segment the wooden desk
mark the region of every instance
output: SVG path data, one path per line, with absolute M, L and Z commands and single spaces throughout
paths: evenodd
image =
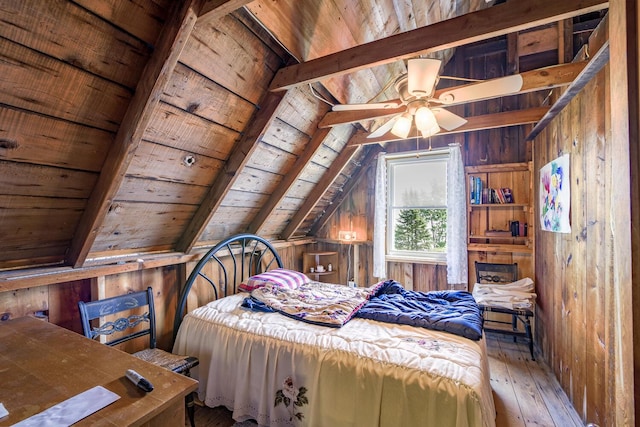
M 27 317 L 0 323 L 0 401 L 9 412 L 9 416 L 0 420 L 0 426 L 12 425 L 82 392 L 99 385 L 119 395 L 120 399 L 76 424 L 78 426 L 185 426 L 184 396 L 197 388 L 197 381 L 138 359 L 126 353 L 91 340 L 81 335 L 41 320 Z M 154 386 L 154 390 L 147 394 L 125 378 L 126 369 L 133 369 L 149 380 Z

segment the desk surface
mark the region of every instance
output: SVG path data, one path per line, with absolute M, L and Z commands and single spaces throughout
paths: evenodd
M 0 323 L 0 401 L 9 412 L 10 416 L 0 419 L 0 426 L 11 425 L 91 388 L 100 385 L 120 396 L 118 400 L 74 425 L 111 426 L 121 426 L 153 424 L 153 419 L 174 407 L 184 409 L 184 395 L 197 389 L 197 381 L 141 360 L 121 351 L 88 339 L 81 335 L 41 320 L 26 317 Z M 125 378 L 126 369 L 133 369 L 149 380 L 154 386 L 154 390 L 147 394 Z

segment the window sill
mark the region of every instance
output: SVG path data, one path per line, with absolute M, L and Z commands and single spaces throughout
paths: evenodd
M 400 262 L 418 264 L 446 265 L 446 259 L 442 258 L 423 258 L 407 256 L 391 255 L 386 255 L 384 259 L 388 262 Z

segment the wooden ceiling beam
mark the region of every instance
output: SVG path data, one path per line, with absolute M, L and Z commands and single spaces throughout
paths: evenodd
M 202 0 L 191 0 L 182 2 L 176 2 L 160 34 L 158 42 L 141 76 L 134 95 L 124 116 L 104 164 L 97 182 L 78 225 L 66 257 L 66 262 L 76 268 L 83 265 L 108 212 L 113 199 L 118 191 L 142 138 L 144 132 L 152 118 L 153 112 L 161 97 L 165 87 L 177 64 L 184 47 L 194 27 L 202 4 Z
M 521 73 L 523 80 L 523 85 L 518 94 L 531 92 L 546 89 L 550 89 L 571 84 L 580 73 L 586 66 L 589 61 L 576 62 L 556 65 L 533 70 Z
M 227 15 L 251 2 L 251 0 L 207 0 L 202 7 L 199 16 L 199 20 L 207 22 L 221 18 L 223 16 Z
M 451 131 L 442 131 L 435 135 L 435 137 L 447 134 L 452 134 L 476 131 L 527 124 L 536 123 L 549 111 L 549 107 L 536 107 L 528 109 L 468 117 L 466 117 L 467 123 L 460 127 Z M 349 141 L 348 145 L 360 145 L 384 143 L 396 141 L 401 141 L 413 138 L 399 138 L 389 132 L 381 137 L 377 138 L 366 138 L 367 134 L 363 132 L 357 134 Z
M 608 8 L 609 3 L 601 0 L 540 0 L 534 1 L 508 2 L 402 33 L 396 34 L 389 37 L 360 45 L 329 55 L 286 67 L 278 71 L 270 86 L 270 90 L 282 90 L 322 80 L 327 78 L 393 62 L 399 60 L 463 45 L 550 23 L 588 13 Z
M 272 194 L 248 227 L 247 232 L 259 235 L 262 227 L 271 214 L 277 209 L 291 187 L 298 179 L 307 165 L 316 153 L 318 149 L 329 134 L 332 129 L 326 128 L 317 131 L 306 145 L 304 150 L 298 158 L 291 169 L 284 176 L 283 180 Z
M 402 113 L 406 110 L 406 106 L 402 106 L 397 108 L 361 110 L 341 111 L 330 111 L 325 114 L 318 124 L 318 128 L 325 128 L 332 127 L 337 125 L 355 123 L 373 119 L 376 118 L 382 118 Z
M 313 236 L 317 234 L 319 230 L 323 227 L 336 211 L 355 187 L 361 180 L 365 173 L 370 163 L 376 160 L 379 153 L 383 151 L 384 149 L 383 145 L 378 144 L 364 148 L 367 150 L 367 151 L 357 171 L 357 173 L 351 176 L 346 185 L 336 198 L 335 197 L 331 204 L 311 228 L 310 233 Z
M 605 65 L 609 60 L 609 42 L 607 41 L 592 58 L 580 74 L 561 96 L 557 100 L 554 104 L 527 136 L 525 140 L 533 140 L 564 108 Z
M 521 94 L 546 89 L 550 89 L 571 84 L 585 67 L 589 61 L 582 61 L 571 63 L 546 67 L 521 73 L 523 80 L 523 85 L 521 89 L 517 94 Z M 398 108 L 344 111 L 332 111 L 327 113 L 319 123 L 318 127 L 322 128 L 327 127 L 350 123 L 359 122 L 376 118 L 381 118 L 394 115 L 405 111 L 406 107 L 403 106 Z M 437 98 L 443 93 L 452 89 L 450 86 L 449 88 L 440 89 L 435 92 L 434 97 Z M 443 105 L 445 108 L 449 106 L 460 105 L 456 103 Z M 455 88 L 461 88 L 469 85 L 462 85 Z M 394 102 L 401 102 L 399 99 Z
M 280 237 L 285 240 L 290 239 L 299 227 L 328 189 L 335 181 L 344 168 L 360 148 L 359 146 L 351 145 L 346 145 L 336 158 L 320 180 L 315 186 L 305 201 L 282 232 Z
M 235 146 L 228 160 L 219 173 L 204 199 L 200 204 L 194 216 L 176 246 L 176 250 L 187 253 L 191 250 L 230 190 L 246 165 L 266 132 L 276 118 L 276 111 L 287 92 L 267 92 L 265 98 L 256 111 L 249 125 Z

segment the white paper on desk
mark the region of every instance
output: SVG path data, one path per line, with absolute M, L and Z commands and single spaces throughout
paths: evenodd
M 67 427 L 94 413 L 119 399 L 120 396 L 108 390 L 101 386 L 97 386 L 79 394 L 41 412 L 13 425 L 13 427 Z
M 9 415 L 9 413 L 6 409 L 2 403 L 0 403 L 0 419 L 1 419 Z

